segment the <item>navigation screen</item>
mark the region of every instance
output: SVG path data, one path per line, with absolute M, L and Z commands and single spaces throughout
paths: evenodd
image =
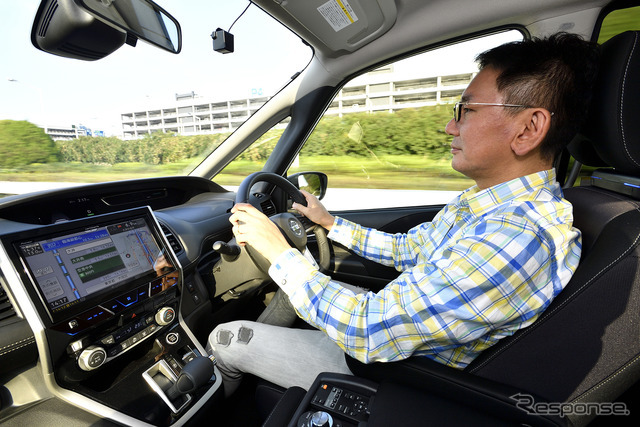
M 168 266 L 163 253 L 144 218 L 137 218 L 64 235 L 21 243 L 17 246 L 25 260 L 52 314 L 62 311 L 84 300 L 93 295 L 108 291 L 143 276 L 159 276 Z

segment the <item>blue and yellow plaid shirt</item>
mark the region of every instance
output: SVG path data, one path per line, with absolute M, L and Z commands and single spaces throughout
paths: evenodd
M 464 368 L 481 352 L 501 339 L 534 322 L 566 285 L 578 265 L 581 251 L 580 231 L 572 227 L 572 205 L 562 198 L 561 187 L 556 183 L 554 169 L 526 176 L 483 190 L 473 187 L 465 191 L 440 211 L 432 221 L 414 227 L 405 234 L 390 234 L 363 227 L 337 217 L 328 237 L 368 259 L 394 267 L 402 273 L 378 293 L 355 294 L 323 274 L 298 251 L 290 250 L 280 255 L 269 271 L 271 276 L 286 293 L 301 318 L 322 330 L 347 353 L 363 362 L 402 360 L 412 356 L 426 356 L 451 367 Z

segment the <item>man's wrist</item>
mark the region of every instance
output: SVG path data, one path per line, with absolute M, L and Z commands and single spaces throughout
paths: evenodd
M 310 278 L 313 272 L 317 271 L 317 267 L 312 265 L 309 260 L 304 257 L 298 250 L 291 248 L 278 256 L 271 265 L 268 272 L 271 277 L 274 281 L 287 295 L 291 295 L 298 287 L 301 283 Z
M 333 225 L 335 222 L 335 218 L 333 215 L 329 215 L 320 225 L 327 230 L 330 231 L 333 226 Z
M 283 253 L 293 249 L 288 243 L 281 242 L 277 241 L 279 242 L 275 242 L 271 249 L 264 255 L 272 265 Z

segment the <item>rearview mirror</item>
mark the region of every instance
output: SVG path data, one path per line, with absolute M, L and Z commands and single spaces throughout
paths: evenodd
M 181 49 L 181 30 L 178 21 L 152 0 L 74 0 L 77 4 L 99 19 L 142 40 L 173 53 L 179 53 Z
M 181 50 L 181 30 L 177 21 L 151 0 L 67 0 L 42 0 L 37 12 L 32 29 L 31 40 L 35 47 L 46 52 L 65 57 L 84 60 L 98 60 L 108 55 L 126 43 L 135 47 L 138 38 L 170 52 L 177 53 Z

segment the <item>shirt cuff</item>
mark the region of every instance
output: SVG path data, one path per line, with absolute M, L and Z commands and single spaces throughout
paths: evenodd
M 331 229 L 327 235 L 327 238 L 348 247 L 350 247 L 352 239 L 353 239 L 354 227 L 355 224 L 349 221 L 342 218 L 336 216 L 333 225 Z
M 303 255 L 299 251 L 294 249 L 290 249 L 279 255 L 274 261 L 270 267 L 268 273 L 277 285 L 289 296 L 306 281 L 310 279 L 318 269 Z

